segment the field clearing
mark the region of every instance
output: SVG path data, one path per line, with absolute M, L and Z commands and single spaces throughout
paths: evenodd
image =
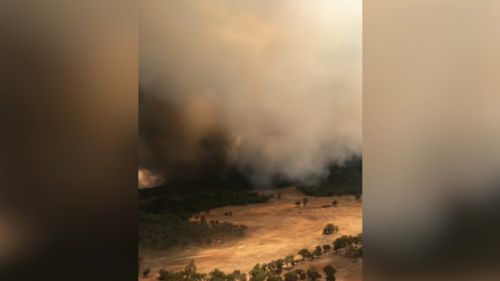
M 194 260 L 199 272 L 209 272 L 216 268 L 226 272 L 236 269 L 247 272 L 257 263 L 262 263 L 285 257 L 292 254 L 296 255 L 300 249 L 307 248 L 312 251 L 316 245 L 331 244 L 338 237 L 342 235 L 356 235 L 362 232 L 362 204 L 351 196 L 321 197 L 308 197 L 309 201 L 306 206 L 296 207 L 294 203 L 306 197 L 294 188 L 288 188 L 279 190 L 263 191 L 261 193 L 274 194 L 281 193 L 281 199 L 272 198 L 269 202 L 244 206 L 231 206 L 213 209 L 206 216 L 207 220 L 227 221 L 237 224 L 242 224 L 248 227 L 245 237 L 217 245 L 195 246 L 153 251 L 140 251 L 140 255 L 143 259 L 143 267 L 152 269 L 150 280 L 154 280 L 157 273 L 160 268 L 177 271 L 182 269 L 188 264 L 190 260 Z M 355 281 L 362 280 L 362 261 L 358 259 L 353 260 L 330 253 L 311 262 L 302 262 L 297 268 L 305 267 L 313 264 L 320 269 L 327 264 L 333 265 L 337 270 L 337 280 Z M 339 226 L 339 232 L 332 235 L 322 235 L 323 226 L 330 222 Z M 338 207 L 331 207 L 333 199 L 338 201 Z M 233 216 L 225 216 L 224 212 L 232 211 Z

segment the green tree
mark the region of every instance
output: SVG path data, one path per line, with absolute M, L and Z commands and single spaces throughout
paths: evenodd
M 296 273 L 292 271 L 288 272 L 284 275 L 284 281 L 298 281 L 298 278 L 297 273 Z
M 271 275 L 265 280 L 268 281 L 283 281 L 283 278 L 279 275 L 273 275 L 275 274 Z
M 312 266 L 311 265 L 307 271 L 307 274 L 308 280 L 313 281 L 319 280 L 321 278 L 321 274 L 319 272 L 315 267 Z
M 187 281 L 200 281 L 204 279 L 205 275 L 206 274 L 197 273 L 197 268 L 195 264 L 194 260 L 191 260 L 189 264 L 185 267 L 184 271 L 180 272 L 183 277 L 184 275 L 184 280 Z
M 353 247 L 351 246 L 362 244 L 362 241 L 361 234 L 360 234 L 356 236 L 350 236 L 344 235 L 336 239 L 333 243 L 333 248 L 336 252 L 340 249 L 348 247 Z
M 307 278 L 306 273 L 303 269 L 296 269 L 295 272 L 298 276 L 300 280 L 305 280 Z
M 191 260 L 189 264 L 185 267 L 184 271 L 186 275 L 191 275 L 196 273 L 197 269 L 196 265 L 195 264 L 194 260 Z
M 314 257 L 312 253 L 307 249 L 303 248 L 305 249 L 301 249 L 298 253 L 304 260 L 312 260 Z
M 323 251 L 324 253 L 328 253 L 331 249 L 332 248 L 329 244 L 325 244 L 324 246 L 323 244 Z
M 182 280 L 184 279 L 181 273 L 182 272 L 175 272 L 167 271 L 163 269 L 160 269 L 159 274 L 158 280 L 163 281 L 177 281 Z
M 224 272 L 223 272 L 218 269 L 215 269 L 209 273 L 208 277 L 208 281 L 227 281 L 227 278 Z
M 314 249 L 313 254 L 317 257 L 321 256 L 322 252 L 322 247 L 320 246 L 316 246 L 315 251 Z
M 257 263 L 249 273 L 250 275 L 250 281 L 264 281 L 266 278 L 266 271 L 264 267 Z
M 331 223 L 329 223 L 324 227 L 323 232 L 323 234 L 326 235 L 330 235 L 334 233 L 334 232 L 338 232 L 338 226 L 335 225 Z
M 276 264 L 278 272 L 279 273 L 281 273 L 283 269 L 284 263 L 285 263 L 283 259 L 278 259 L 277 261 L 276 259 Z
M 238 281 L 247 281 L 246 274 L 245 274 L 238 270 L 234 270 L 233 273 L 227 275 L 228 279 L 228 280 L 233 281 L 231 280 Z
M 287 266 L 292 267 L 295 265 L 294 256 L 292 255 L 287 255 L 289 256 L 285 257 L 284 261 Z
M 333 266 L 329 265 L 328 265 L 324 267 L 323 270 L 325 273 L 326 277 L 326 281 L 335 281 L 336 279 L 335 275 L 337 271 L 336 270 Z
M 277 262 L 276 261 L 272 261 L 270 262 L 269 262 L 268 266 L 268 270 L 272 273 L 277 274 L 281 272 L 278 272 Z

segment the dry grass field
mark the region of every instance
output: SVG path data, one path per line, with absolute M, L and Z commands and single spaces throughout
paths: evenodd
M 242 224 L 248 227 L 245 237 L 231 241 L 226 241 L 217 245 L 195 246 L 153 251 L 141 251 L 140 255 L 143 259 L 143 268 L 151 268 L 152 272 L 150 280 L 154 280 L 159 269 L 163 268 L 167 270 L 182 270 L 190 260 L 194 260 L 199 272 L 208 272 L 216 268 L 227 272 L 237 269 L 247 273 L 256 263 L 263 263 L 282 258 L 288 255 L 296 255 L 300 249 L 307 248 L 312 251 L 316 245 L 330 244 L 338 237 L 342 235 L 356 235 L 362 232 L 362 203 L 355 200 L 353 196 L 325 197 L 308 197 L 308 205 L 298 207 L 294 205 L 297 200 L 301 200 L 304 196 L 293 187 L 279 190 L 263 191 L 261 193 L 274 194 L 281 193 L 281 198 L 274 197 L 266 203 L 243 206 L 230 206 L 211 210 L 207 215 L 207 220 L 217 219 L 222 222 L 227 221 L 238 224 Z M 362 260 L 345 258 L 332 252 L 313 261 L 301 262 L 297 268 L 306 267 L 312 264 L 320 269 L 327 264 L 333 265 L 337 270 L 337 280 L 353 281 L 362 280 Z M 339 226 L 339 232 L 332 235 L 322 235 L 323 226 L 330 222 Z M 338 201 L 337 207 L 331 207 L 333 199 Z M 225 216 L 224 212 L 232 211 L 233 216 Z

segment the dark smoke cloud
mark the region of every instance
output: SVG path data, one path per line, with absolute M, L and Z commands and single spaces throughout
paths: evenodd
M 269 185 L 277 175 L 290 181 L 311 183 L 327 176 L 329 164 L 343 162 L 354 155 L 361 154 L 361 2 L 355 1 L 265 1 L 200 1 L 149 1 L 141 3 L 140 48 L 140 128 L 141 143 L 140 156 L 141 167 L 156 171 L 163 171 L 167 181 L 192 181 L 215 182 L 230 175 L 242 173 L 256 185 Z

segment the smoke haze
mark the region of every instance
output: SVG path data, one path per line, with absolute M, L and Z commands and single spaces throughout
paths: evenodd
M 256 185 L 268 185 L 276 174 L 294 182 L 313 183 L 326 176 L 329 164 L 342 162 L 361 153 L 361 1 L 200 1 L 141 1 L 140 44 L 140 164 L 142 168 L 165 173 L 166 179 L 204 177 L 226 172 L 232 167 L 241 172 Z

